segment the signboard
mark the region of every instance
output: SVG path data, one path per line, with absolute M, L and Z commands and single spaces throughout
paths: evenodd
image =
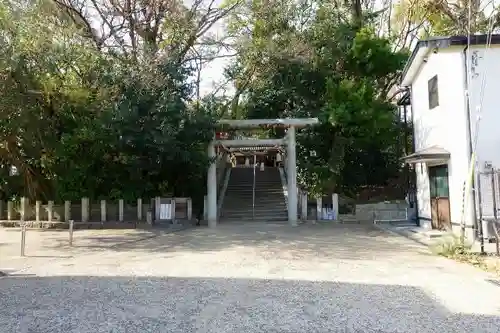
M 171 204 L 160 204 L 160 220 L 170 220 L 172 217 Z
M 325 220 L 336 220 L 336 211 L 331 208 L 323 208 L 322 211 L 322 219 Z

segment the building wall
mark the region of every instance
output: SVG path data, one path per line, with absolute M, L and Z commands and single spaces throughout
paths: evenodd
M 463 57 L 462 48 L 439 49 L 438 53 L 430 53 L 425 64 L 423 63 L 411 86 L 413 119 L 415 138 L 415 147 L 416 151 L 436 145 L 448 150 L 452 157 L 448 163 L 449 176 L 450 206 L 452 224 L 456 225 L 460 224 L 462 214 L 463 192 L 463 186 L 468 173 L 468 150 L 466 112 L 464 101 L 464 84 Z M 428 164 L 422 163 L 415 166 L 417 185 L 418 212 L 421 225 L 430 228 L 431 213 L 428 168 Z M 434 75 L 438 75 L 438 83 L 439 105 L 433 109 L 429 109 L 428 91 L 428 82 Z M 468 207 L 469 214 L 466 219 L 469 226 L 473 225 L 471 205 L 472 200 L 468 200 Z
M 500 46 L 496 45 L 490 47 L 482 46 L 475 46 L 471 48 L 471 82 L 470 86 L 471 114 L 471 118 L 473 133 L 478 132 L 476 149 L 478 165 L 481 169 L 485 161 L 492 162 L 494 167 L 500 168 L 500 109 L 499 105 L 500 97 Z M 476 120 L 479 114 L 482 117 L 478 124 Z
M 500 168 L 500 109 L 498 105 L 500 93 L 500 45 L 494 45 L 489 46 L 482 45 L 472 47 L 470 52 L 471 60 L 470 72 L 471 90 L 470 98 L 471 110 L 471 118 L 473 137 L 477 134 L 477 142 L 475 146 L 477 162 L 476 167 L 476 172 L 484 171 L 484 166 L 485 162 L 489 162 L 496 169 Z M 481 205 L 483 217 L 490 217 L 494 216 L 493 193 L 491 182 L 491 176 L 480 175 L 481 184 L 476 184 L 478 196 L 481 193 Z M 491 232 L 485 232 L 485 237 L 491 236 Z M 476 199 L 476 205 L 479 205 L 479 199 Z M 498 202 L 498 188 L 496 192 Z

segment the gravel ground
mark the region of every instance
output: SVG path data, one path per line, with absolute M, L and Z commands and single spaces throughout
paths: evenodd
M 283 225 L 242 223 L 237 225 L 221 225 L 215 230 L 200 228 L 172 234 L 159 231 L 80 231 L 75 234 L 75 247 L 68 248 L 66 234 L 53 232 L 31 233 L 28 240 L 27 258 L 16 258 L 18 247 L 12 233 L 0 231 L 0 270 L 7 270 L 10 276 L 0 278 L 0 333 L 40 332 L 63 333 L 76 332 L 320 332 L 500 332 L 500 286 L 490 282 L 492 276 L 469 266 L 431 255 L 425 248 L 406 239 L 367 226 L 351 225 L 304 225 L 294 228 Z

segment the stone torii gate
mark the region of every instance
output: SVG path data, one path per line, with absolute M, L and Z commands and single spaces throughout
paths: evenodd
M 286 146 L 287 157 L 286 170 L 287 175 L 288 209 L 288 218 L 289 224 L 293 226 L 297 225 L 297 185 L 296 154 L 296 140 L 295 129 L 302 127 L 318 124 L 319 122 L 317 118 L 305 118 L 289 119 L 251 119 L 237 120 L 223 119 L 218 121 L 218 125 L 225 126 L 234 129 L 243 129 L 258 128 L 264 126 L 280 126 L 288 128 L 285 138 L 281 139 L 259 139 L 227 140 L 214 140 L 209 144 L 208 151 L 208 156 L 213 159 L 216 158 L 216 146 L 221 145 L 225 147 L 243 147 L 266 146 Z M 209 227 L 216 227 L 218 214 L 217 211 L 217 176 L 216 163 L 211 163 L 208 169 L 207 186 L 207 217 Z

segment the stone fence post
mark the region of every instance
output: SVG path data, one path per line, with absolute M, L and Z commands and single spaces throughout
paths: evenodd
M 139 198 L 137 200 L 137 217 L 138 221 L 141 221 L 142 219 L 142 214 L 143 216 L 142 210 L 143 206 L 142 208 L 142 200 L 143 199 Z
M 66 222 L 70 222 L 69 221 L 71 218 L 71 201 L 68 201 L 68 200 L 64 202 L 64 217 Z
M 101 199 L 100 204 L 101 222 L 106 222 L 107 218 L 107 209 L 106 200 L 102 200 Z
M 332 200 L 333 216 L 333 220 L 337 221 L 338 220 L 339 212 L 338 195 L 337 193 L 333 193 L 332 196 Z
M 187 200 L 187 217 L 188 221 L 192 220 L 192 200 L 193 199 L 189 198 Z
M 176 202 L 175 198 L 172 198 L 170 204 L 171 202 L 171 219 L 173 224 L 176 224 L 176 216 L 175 218 L 176 212 Z
M 54 203 L 54 201 L 48 201 L 47 211 L 48 221 L 51 222 L 53 221 Z
M 308 213 L 307 211 L 308 207 L 308 193 L 305 191 L 301 191 L 301 197 L 300 195 L 301 201 L 301 219 L 305 221 L 306 219 L 307 221 Z
M 203 209 L 203 219 L 206 220 L 207 220 L 207 195 L 204 196 Z
M 13 207 L 13 203 L 12 201 L 8 201 L 7 204 L 7 220 L 10 221 L 13 219 L 13 211 L 14 211 Z
M 36 222 L 40 222 L 41 205 L 41 201 L 37 200 L 35 203 L 35 218 Z
M 28 199 L 24 197 L 22 197 L 20 201 L 20 220 L 24 222 L 26 218 L 26 208 L 28 204 Z
M 323 219 L 322 210 L 322 196 L 318 195 L 316 198 L 316 220 L 320 221 L 321 220 Z
M 89 204 L 89 198 L 84 197 L 84 198 L 81 199 L 81 214 L 82 222 L 88 222 L 89 220 L 90 211 L 88 210 L 90 209 Z
M 120 222 L 123 222 L 124 220 L 124 201 L 123 199 L 119 199 L 118 204 L 118 217 Z

